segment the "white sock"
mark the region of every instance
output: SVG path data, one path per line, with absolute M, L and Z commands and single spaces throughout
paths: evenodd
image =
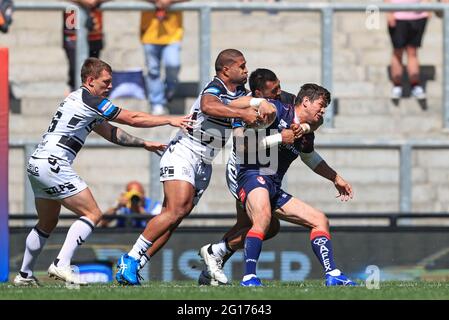
M 216 244 L 212 244 L 211 249 L 214 256 L 219 257 L 224 257 L 229 251 L 226 246 L 226 244 L 223 240 Z
M 326 273 L 327 274 L 328 274 L 332 276 L 339 276 L 341 275 L 341 271 L 339 269 L 335 269 Z
M 139 263 L 138 270 L 141 270 L 147 263 L 150 259 L 150 257 L 145 254 L 141 256 L 140 259 Z
M 127 254 L 130 256 L 136 259 L 136 260 L 140 260 L 140 259 L 152 245 L 152 242 L 151 242 L 141 235 L 140 235 L 130 252 Z
M 22 265 L 19 272 L 26 273 L 28 277 L 32 276 L 35 263 L 39 255 L 42 250 L 49 235 L 42 231 L 34 227 L 26 238 L 25 249 Z
M 67 234 L 65 241 L 57 258 L 55 262 L 55 266 L 61 267 L 70 265 L 71 260 L 77 247 L 83 244 L 87 238 L 92 232 L 94 228 L 95 224 L 91 220 L 86 217 L 82 217 L 74 222 L 71 226 Z
M 257 277 L 257 275 L 253 274 L 247 274 L 249 275 L 245 275 L 242 280 L 245 281 L 249 280 L 255 277 Z

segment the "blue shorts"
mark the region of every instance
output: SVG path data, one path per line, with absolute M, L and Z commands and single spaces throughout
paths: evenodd
M 272 211 L 276 209 L 280 208 L 286 204 L 293 196 L 281 189 L 281 184 L 273 179 L 271 175 L 261 175 L 256 171 L 248 171 L 244 172 L 239 172 L 237 193 L 239 197 L 239 199 L 243 204 L 246 208 L 246 203 L 247 197 L 251 191 L 257 188 L 264 188 L 268 191 L 270 199 L 271 209 Z

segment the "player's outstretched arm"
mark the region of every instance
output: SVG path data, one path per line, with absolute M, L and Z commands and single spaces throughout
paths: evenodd
M 259 120 L 268 121 L 276 116 L 277 109 L 274 105 L 263 98 L 257 98 L 246 96 L 244 96 L 230 102 L 229 105 L 234 108 L 242 108 L 244 109 L 251 108 L 255 109 L 258 114 L 260 118 Z
M 257 121 L 261 121 L 262 119 L 259 115 L 256 107 L 250 107 L 249 102 L 251 98 L 249 97 L 242 97 L 238 99 L 232 101 L 227 105 L 223 104 L 216 96 L 210 95 L 203 95 L 201 98 L 201 111 L 205 114 L 215 117 L 224 118 L 240 118 L 248 125 L 255 125 Z M 244 99 L 246 100 L 239 100 Z
M 182 116 L 156 116 L 148 114 L 148 113 L 132 111 L 124 109 L 121 110 L 117 117 L 113 121 L 121 124 L 125 124 L 134 127 L 147 128 L 166 125 L 170 125 L 174 127 L 178 127 L 184 129 L 190 128 L 194 121 L 192 120 L 190 115 Z
M 341 201 L 347 201 L 353 198 L 353 193 L 352 186 L 347 182 L 320 157 L 316 151 L 313 151 L 312 154 L 314 154 L 315 160 L 313 160 L 316 164 L 318 157 L 322 160 L 318 162 L 318 163 L 313 169 L 314 172 L 327 179 L 333 182 L 336 189 L 337 189 L 337 193 L 336 197 L 340 198 Z M 301 159 L 307 164 L 304 160 L 301 153 Z
M 163 143 L 147 141 L 129 134 L 120 128 L 116 127 L 112 125 L 107 122 L 103 122 L 102 124 L 96 126 L 93 130 L 101 136 L 107 140 L 113 143 L 121 146 L 134 147 L 141 147 L 146 149 L 146 150 L 158 153 L 160 151 L 164 151 L 167 145 Z

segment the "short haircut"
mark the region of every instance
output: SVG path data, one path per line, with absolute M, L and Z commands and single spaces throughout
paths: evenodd
M 222 51 L 221 51 L 217 57 L 215 63 L 215 72 L 219 72 L 223 70 L 223 67 L 228 66 L 234 63 L 237 58 L 243 56 L 243 53 L 238 50 L 234 49 L 226 49 Z
M 250 89 L 254 97 L 256 89 L 257 90 L 261 90 L 265 88 L 265 85 L 267 81 L 274 81 L 278 80 L 276 74 L 272 71 L 268 69 L 258 68 L 250 74 L 249 81 L 249 83 Z
M 103 61 L 97 58 L 89 57 L 91 58 L 86 59 L 81 69 L 81 79 L 83 83 L 86 82 L 88 77 L 91 76 L 95 78 L 96 79 L 100 77 L 102 71 L 105 70 L 109 73 L 112 74 L 112 69 L 110 65 Z
M 331 100 L 331 95 L 329 91 L 325 88 L 316 84 L 311 83 L 307 83 L 302 86 L 301 87 L 298 93 L 295 101 L 295 105 L 301 104 L 304 98 L 304 97 L 308 97 L 308 99 L 312 102 L 313 102 L 321 97 L 323 97 L 324 101 L 326 104 L 326 106 L 330 104 Z

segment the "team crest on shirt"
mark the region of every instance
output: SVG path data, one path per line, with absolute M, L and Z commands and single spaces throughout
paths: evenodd
M 264 178 L 262 176 L 258 176 L 257 179 L 257 180 L 260 184 L 265 185 L 265 183 L 266 183 Z
M 280 128 L 287 128 L 288 124 L 282 119 L 281 119 L 278 126 Z
M 191 175 L 190 170 L 185 167 L 182 167 L 182 175 L 189 177 L 191 177 Z

